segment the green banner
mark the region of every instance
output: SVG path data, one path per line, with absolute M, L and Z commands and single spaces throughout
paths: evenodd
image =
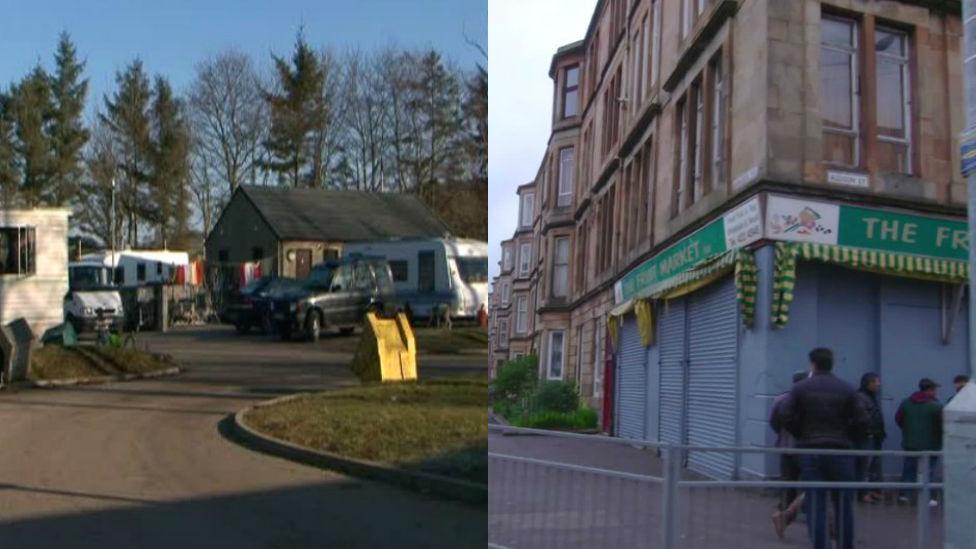
M 616 302 L 621 303 L 635 297 L 640 291 L 653 286 L 689 269 L 702 260 L 727 250 L 725 224 L 724 218 L 720 218 L 678 242 L 666 250 L 643 263 L 628 273 L 617 283 Z
M 837 241 L 838 245 L 966 261 L 968 257 L 968 228 L 966 222 L 939 218 L 890 212 L 843 205 L 840 209 Z

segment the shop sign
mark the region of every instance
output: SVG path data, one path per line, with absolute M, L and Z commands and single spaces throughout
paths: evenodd
M 743 246 L 762 238 L 762 219 L 758 197 L 755 197 L 676 243 L 664 251 L 643 263 L 628 273 L 615 284 L 615 299 L 617 304 L 631 299 L 639 293 L 662 283 L 681 273 L 688 271 L 702 260 L 722 253 L 730 249 Z
M 928 216 L 899 213 L 876 209 L 789 198 L 772 195 L 767 199 L 766 220 L 766 238 L 799 242 L 814 242 L 964 261 L 968 259 L 968 227 L 964 221 Z

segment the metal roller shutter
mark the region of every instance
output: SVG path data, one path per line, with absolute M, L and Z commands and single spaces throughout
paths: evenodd
M 732 278 L 726 278 L 691 295 L 688 302 L 689 330 L 689 350 L 687 416 L 688 444 L 704 446 L 734 446 L 736 439 L 736 409 L 738 321 L 735 288 Z M 732 478 L 736 461 L 734 453 L 691 452 L 688 457 L 688 469 L 716 478 Z
M 646 397 L 646 349 L 641 345 L 635 316 L 627 316 L 624 321 L 620 331 L 620 350 L 618 354 L 617 413 L 618 437 L 640 440 L 644 438 L 644 428 Z
M 659 391 L 659 404 L 660 440 L 665 443 L 680 444 L 684 441 L 684 422 L 683 418 L 684 402 L 684 386 L 686 333 L 685 326 L 686 320 L 684 299 L 675 299 L 662 306 L 658 319 L 659 331 L 658 343 L 660 348 Z

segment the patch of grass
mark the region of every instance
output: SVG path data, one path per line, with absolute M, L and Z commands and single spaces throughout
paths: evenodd
M 460 379 L 427 381 L 419 383 L 370 385 L 310 395 L 273 405 L 254 408 L 245 417 L 247 423 L 262 432 L 301 445 L 349 457 L 391 464 L 408 469 L 425 471 L 487 484 L 487 384 L 484 380 Z
M 165 369 L 176 365 L 170 360 L 141 350 L 129 348 L 119 348 L 107 346 L 95 346 L 89 348 L 124 373 L 145 373 Z
M 487 331 L 479 327 L 456 327 L 450 330 L 435 328 L 415 328 L 415 335 L 418 352 L 425 354 L 458 354 L 466 351 L 487 350 L 488 344 L 488 336 Z
M 66 348 L 58 345 L 47 345 L 32 352 L 32 357 L 29 378 L 38 380 L 63 379 L 107 375 L 104 371 L 99 370 L 84 356 L 70 348 Z
M 123 373 L 145 373 L 171 367 L 175 365 L 170 361 L 140 350 L 87 345 L 75 347 L 63 347 L 59 345 L 49 344 L 33 352 L 30 375 L 32 379 L 44 380 L 78 378 L 102 376 Z

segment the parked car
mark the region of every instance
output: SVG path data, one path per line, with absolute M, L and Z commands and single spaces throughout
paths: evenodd
M 272 300 L 291 291 L 300 285 L 295 279 L 287 278 L 276 278 L 265 276 L 254 280 L 241 289 L 230 293 L 223 314 L 223 321 L 230 324 L 234 325 L 238 333 L 248 333 L 252 327 L 256 327 L 263 333 L 269 333 L 273 331 L 273 323 L 271 317 L 271 304 Z
M 272 312 L 275 326 L 283 340 L 298 334 L 311 341 L 317 341 L 322 329 L 337 329 L 344 334 L 348 334 L 361 324 L 366 313 L 373 310 L 388 314 L 397 310 L 399 306 L 396 296 L 389 264 L 383 259 L 353 255 L 339 260 L 328 261 L 315 266 L 301 287 L 285 293 L 272 301 Z

